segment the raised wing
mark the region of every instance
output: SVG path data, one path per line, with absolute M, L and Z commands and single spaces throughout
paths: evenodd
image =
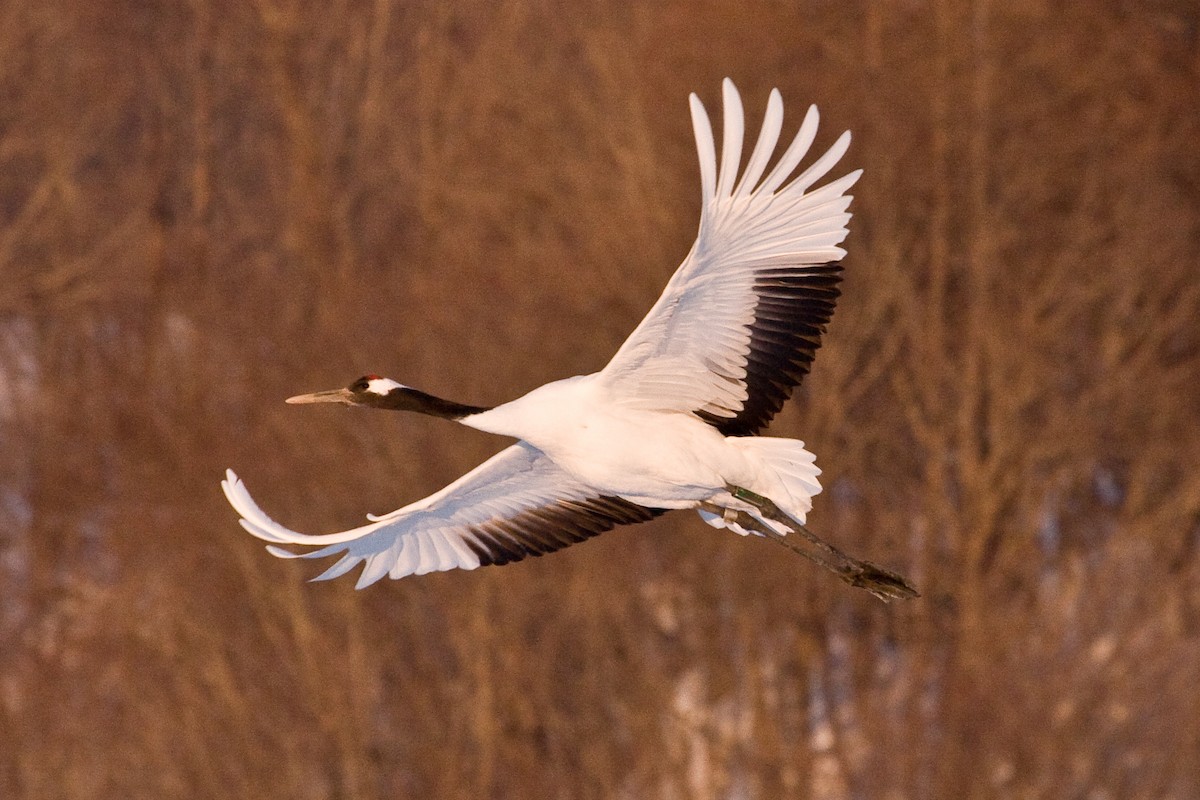
M 727 435 L 752 435 L 767 424 L 807 373 L 839 295 L 840 265 L 851 197 L 845 194 L 861 174 L 861 169 L 810 191 L 842 157 L 849 145 L 849 131 L 796 178 L 788 180 L 813 143 L 818 124 L 817 109 L 811 106 L 791 145 L 767 174 L 782 127 L 783 111 L 779 91 L 772 90 L 759 139 L 739 180 L 744 130 L 743 107 L 735 86 L 727 79 L 723 82 L 724 108 L 723 145 L 719 173 L 711 124 L 702 104 L 694 94 L 689 97 L 701 171 L 702 211 L 697 241 L 651 311 L 600 374 L 619 402 L 647 408 L 695 413 Z
M 318 558 L 342 553 L 342 557 L 314 581 L 340 577 L 361 562 L 365 565 L 355 588 L 363 588 L 387 575 L 394 579 L 416 574 L 507 563 L 552 552 L 626 523 L 642 522 L 662 513 L 615 497 L 601 496 L 567 476 L 539 450 L 522 441 L 502 451 L 439 492 L 358 528 L 328 535 L 304 535 L 288 529 L 268 517 L 251 498 L 242 481 L 230 470 L 221 485 L 227 498 L 242 517 L 241 524 L 251 534 L 272 544 L 267 549 L 279 558 Z M 293 553 L 278 544 L 318 547 L 314 552 Z

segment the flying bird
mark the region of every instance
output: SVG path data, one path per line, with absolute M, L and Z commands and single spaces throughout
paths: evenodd
M 902 576 L 844 553 L 810 531 L 804 524 L 820 486 L 814 457 L 799 440 L 758 436 L 808 372 L 836 303 L 853 185 L 861 169 L 817 186 L 848 150 L 849 131 L 793 178 L 814 140 L 820 116 L 811 105 L 791 143 L 771 166 L 784 119 L 779 90 L 771 90 L 760 135 L 743 170 L 744 113 L 738 90 L 728 78 L 723 83 L 724 120 L 719 164 L 711 123 L 697 95 L 689 97 L 700 168 L 702 207 L 697 240 L 653 307 L 607 365 L 596 373 L 550 382 L 514 400 L 490 408 L 441 399 L 383 376 L 367 375 L 342 388 L 288 398 L 292 404 L 330 403 L 423 413 L 519 440 L 464 476 L 430 496 L 344 532 L 313 536 L 295 532 L 267 517 L 232 470 L 221 484 L 247 532 L 270 543 L 267 549 L 277 557 L 341 557 L 315 580 L 332 579 L 362 564 L 358 589 L 384 578 L 508 563 L 555 551 L 620 525 L 645 521 L 673 509 L 695 509 L 708 525 L 772 539 L 886 601 L 918 594 Z M 299 554 L 282 546 L 317 548 Z

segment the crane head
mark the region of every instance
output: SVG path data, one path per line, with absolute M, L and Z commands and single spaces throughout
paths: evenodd
M 381 405 L 394 391 L 406 389 L 403 385 L 393 380 L 373 374 L 368 374 L 356 380 L 347 387 L 299 395 L 287 398 L 286 402 L 290 404 L 331 403 L 372 406 Z

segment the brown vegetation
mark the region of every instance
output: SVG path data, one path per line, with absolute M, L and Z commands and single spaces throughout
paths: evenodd
M 9 0 L 0 16 L 0 796 L 18 798 L 198 797 L 1189 798 L 1200 795 L 1200 279 L 1200 11 L 1186 3 L 912 2 L 696 4 L 366 2 L 103 2 Z M 925 597 L 886 607 L 771 545 L 714 531 L 682 513 L 519 565 L 387 582 L 355 594 L 351 581 L 306 585 L 314 565 L 277 562 L 240 530 L 217 485 L 233 465 L 272 514 L 303 531 L 333 530 L 433 491 L 504 444 L 435 420 L 284 406 L 281 398 L 376 371 L 466 402 L 497 403 L 549 379 L 598 369 L 654 300 L 693 237 L 700 190 L 684 98 L 696 89 L 713 109 L 724 74 L 737 80 L 753 118 L 778 84 L 793 123 L 809 101 L 823 109 L 822 144 L 847 127 L 857 136 L 846 164 L 867 169 L 856 191 L 844 297 L 814 371 L 772 432 L 803 437 L 819 455 L 827 486 L 810 521 L 833 540 L 914 577 Z

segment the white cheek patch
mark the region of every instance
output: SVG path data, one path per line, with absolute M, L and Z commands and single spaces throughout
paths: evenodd
M 368 381 L 368 386 L 367 391 L 383 396 L 395 389 L 400 388 L 408 388 L 403 385 L 393 380 L 386 378 L 375 378 Z

